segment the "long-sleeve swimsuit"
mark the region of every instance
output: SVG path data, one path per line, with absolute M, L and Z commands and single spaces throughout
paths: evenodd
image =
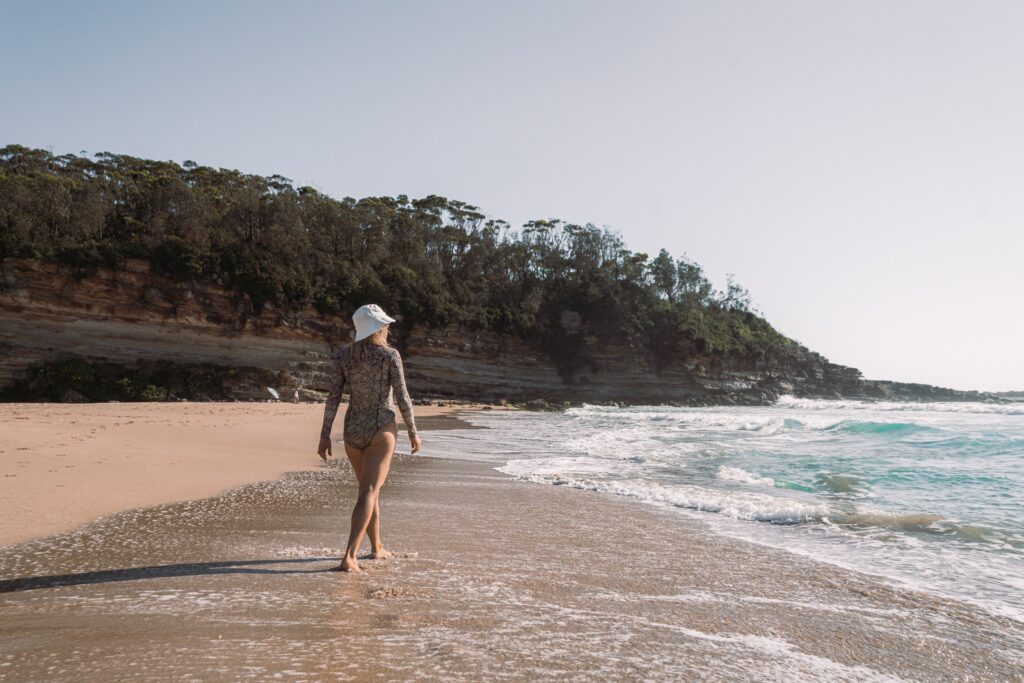
M 410 437 L 417 434 L 411 400 L 406 387 L 402 360 L 396 349 L 371 344 L 366 346 L 361 358 L 353 358 L 349 348 L 343 348 L 334 356 L 329 396 L 325 408 L 321 436 L 329 439 L 342 394 L 347 392 L 351 398 L 344 419 L 344 442 L 356 448 L 366 448 L 380 429 L 395 420 L 394 404 L 397 402 Z

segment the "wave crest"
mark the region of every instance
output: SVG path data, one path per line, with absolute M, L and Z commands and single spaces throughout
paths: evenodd
M 769 477 L 765 477 L 755 474 L 749 472 L 740 468 L 722 465 L 719 468 L 716 475 L 718 479 L 729 481 L 734 481 L 747 484 L 771 487 L 775 486 L 775 480 Z
M 788 394 L 779 397 L 775 403 L 775 407 L 809 410 L 830 410 L 841 409 L 891 411 L 914 411 L 952 413 L 967 413 L 1013 415 L 1024 415 L 1024 403 L 1006 404 L 971 402 L 912 402 L 827 399 L 801 399 Z
M 529 460 L 517 460 L 495 469 L 511 475 L 518 479 L 531 482 L 613 494 L 641 500 L 648 503 L 669 505 L 682 508 L 715 513 L 738 519 L 785 524 L 794 524 L 824 520 L 828 512 L 826 505 L 807 503 L 784 497 L 765 494 L 731 491 L 717 491 L 690 485 L 668 485 L 647 481 L 625 480 L 594 480 L 576 477 L 553 472 L 540 472 L 533 470 L 537 462 Z

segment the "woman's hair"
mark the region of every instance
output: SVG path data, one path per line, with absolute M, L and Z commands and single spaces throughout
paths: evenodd
M 355 342 L 351 345 L 349 353 L 350 358 L 357 359 L 362 359 L 365 355 L 366 349 L 370 346 L 376 345 L 390 348 L 387 342 L 388 328 L 390 326 L 386 325 L 366 338 Z

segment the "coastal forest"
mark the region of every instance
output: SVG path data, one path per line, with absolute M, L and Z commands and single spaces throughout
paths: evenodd
M 53 260 L 89 272 L 101 267 L 116 269 L 128 258 L 148 259 L 154 272 L 176 279 L 215 281 L 234 291 L 255 315 L 268 306 L 287 311 L 312 305 L 322 313 L 346 316 L 363 303 L 376 302 L 399 319 L 398 330 L 414 322 L 436 327 L 455 325 L 522 337 L 549 355 L 567 380 L 590 363 L 595 345 L 609 341 L 642 347 L 659 365 L 690 353 L 766 360 L 817 355 L 773 329 L 752 307 L 749 292 L 730 277 L 725 290 L 716 290 L 696 261 L 661 250 L 656 256 L 631 251 L 617 232 L 555 219 L 532 221 L 516 228 L 465 202 L 433 195 L 413 200 L 404 195 L 337 199 L 277 175 L 266 177 L 186 162 L 155 161 L 112 153 L 60 155 L 11 144 L 0 150 L 0 259 L 11 257 Z

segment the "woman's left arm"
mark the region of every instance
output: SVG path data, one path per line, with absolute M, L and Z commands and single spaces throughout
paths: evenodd
M 398 350 L 393 350 L 391 355 L 392 363 L 390 375 L 390 380 L 393 391 L 394 399 L 400 410 L 407 429 L 411 445 L 411 452 L 415 453 L 419 448 L 420 442 L 414 418 L 412 402 L 407 389 L 404 374 L 404 366 Z

